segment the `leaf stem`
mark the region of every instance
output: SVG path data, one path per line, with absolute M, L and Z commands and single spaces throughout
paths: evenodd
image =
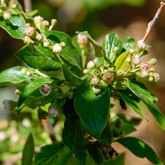
M 158 19 L 161 12 L 165 4 L 165 2 L 160 2 L 160 6 L 157 11 L 153 18 L 148 24 L 145 34 L 142 40 L 144 43 L 146 41 L 151 31 L 157 20 Z

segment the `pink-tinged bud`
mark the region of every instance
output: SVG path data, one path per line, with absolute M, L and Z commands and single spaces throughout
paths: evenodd
M 133 64 L 137 65 L 138 63 L 139 65 L 140 61 L 139 57 L 135 57 L 134 59 L 133 57 Z
M 150 59 L 148 62 L 150 65 L 155 65 L 157 63 L 157 59 L 155 58 Z
M 97 77 L 93 77 L 90 82 L 91 82 L 91 84 L 95 86 L 99 85 L 100 81 L 101 80 Z
M 137 46 L 141 49 L 145 49 L 146 47 L 146 45 L 143 40 L 139 40 L 137 43 Z
M 4 11 L 3 17 L 5 20 L 9 20 L 11 18 L 11 14 L 10 13 L 6 11 L 5 13 Z
M 45 96 L 48 96 L 52 90 L 52 88 L 50 84 L 45 83 L 45 84 L 42 85 L 39 89 L 40 93 Z
M 143 70 L 148 70 L 150 67 L 148 63 L 146 62 L 141 62 L 140 64 L 140 68 Z
M 88 42 L 88 41 L 87 37 L 83 34 L 79 33 L 77 37 L 77 42 L 78 42 L 80 46 L 85 46 Z
M 51 106 L 50 105 L 48 112 L 51 116 L 56 117 L 59 113 L 59 111 L 57 107 Z
M 113 75 L 109 72 L 107 72 L 103 74 L 103 81 L 107 83 L 108 84 L 110 84 L 113 80 Z
M 35 28 L 31 26 L 27 26 L 25 30 L 25 34 L 30 37 L 31 37 L 35 34 L 36 30 Z
M 57 42 L 54 46 L 53 44 L 52 50 L 54 53 L 59 54 L 60 54 L 62 50 L 62 46 L 58 43 Z
M 93 61 L 89 61 L 87 64 L 87 69 L 91 69 L 95 67 L 95 63 Z
M 49 26 L 49 22 L 47 20 L 43 20 L 42 23 L 42 28 L 44 29 Z

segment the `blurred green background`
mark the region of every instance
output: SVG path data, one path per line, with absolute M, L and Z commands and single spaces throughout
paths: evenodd
M 106 33 L 114 32 L 118 33 L 121 38 L 129 37 L 133 37 L 137 40 L 142 39 L 148 23 L 153 17 L 159 5 L 160 1 L 158 0 L 32 0 L 32 9 L 38 9 L 38 14 L 45 18 L 43 19 L 50 20 L 55 17 L 58 21 L 58 23 L 55 29 L 63 31 L 72 36 L 74 35 L 76 31 L 88 31 L 100 44 Z M 43 145 L 51 143 L 50 139 L 42 127 L 35 111 L 25 111 L 18 115 L 13 112 L 4 109 L 3 104 L 3 99 L 17 99 L 17 97 L 14 93 L 15 87 L 0 87 L 0 164 L 9 165 L 20 164 L 21 154 L 20 152 L 22 149 L 29 132 L 33 132 L 35 136 L 36 151 Z M 159 99 L 158 106 L 165 114 L 164 104 L 165 100 L 165 76 L 164 72 L 165 68 L 164 61 L 165 63 L 165 55 L 164 51 L 165 45 L 165 9 L 161 14 L 148 40 L 148 44 L 152 46 L 150 49 L 148 58 L 155 57 L 158 59 L 157 70 L 160 73 L 161 79 L 157 84 L 151 84 L 149 87 Z M 165 161 L 165 132 L 158 127 L 151 115 L 146 112 L 146 116 L 149 122 L 143 121 L 138 128 L 138 132 L 133 134 L 134 135 L 140 138 L 153 147 L 159 156 Z M 13 66 L 22 64 L 15 58 L 15 54 L 23 44 L 22 41 L 18 41 L 9 37 L 9 36 L 4 30 L 0 29 L 0 71 Z M 130 152 L 125 150 L 120 146 L 117 145 L 118 150 L 127 152 L 125 164 L 130 165 L 138 165 L 140 164 L 147 165 L 151 164 L 145 159 L 140 159 L 133 156 Z M 61 125 L 55 127 L 54 130 L 58 136 L 60 132 Z M 23 1 L 19 1 L 23 5 Z

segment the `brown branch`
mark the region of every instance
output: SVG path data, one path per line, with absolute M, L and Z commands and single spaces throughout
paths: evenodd
M 31 0 L 24 0 L 23 3 L 24 1 L 24 6 L 25 12 L 29 12 L 32 11 L 32 4 Z
M 157 11 L 153 18 L 148 24 L 145 34 L 142 40 L 143 43 L 146 41 L 153 27 L 158 19 L 161 12 L 165 4 L 165 2 L 161 2 L 160 5 L 160 6 Z

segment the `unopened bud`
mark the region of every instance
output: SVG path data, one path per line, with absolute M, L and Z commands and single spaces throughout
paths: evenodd
M 58 54 L 62 51 L 62 47 L 59 43 L 55 43 L 57 44 L 53 45 L 52 49 L 54 53 Z
M 140 68 L 143 70 L 148 70 L 150 67 L 148 63 L 143 61 L 140 63 Z
M 87 64 L 87 68 L 90 69 L 94 68 L 95 67 L 95 63 L 93 61 L 89 61 Z
M 109 84 L 110 83 L 113 81 L 113 75 L 109 72 L 107 72 L 103 74 L 103 81 Z
M 148 77 L 149 74 L 147 70 L 143 70 L 141 73 L 141 77 Z
M 42 85 L 39 89 L 40 93 L 45 96 L 48 96 L 52 90 L 52 87 L 50 86 L 51 85 L 46 83 Z
M 95 86 L 99 85 L 100 81 L 101 80 L 97 77 L 93 77 L 90 82 L 91 82 L 91 84 Z
M 153 75 L 156 82 L 159 80 L 160 80 L 160 75 L 158 73 L 154 73 L 154 75 Z
M 157 63 L 157 59 L 155 58 L 150 59 L 148 62 L 150 65 L 155 65 Z
M 78 42 L 80 46 L 85 46 L 88 42 L 88 41 L 87 37 L 83 34 L 79 33 L 77 37 L 77 42 Z
M 25 36 L 23 40 L 25 44 L 31 43 L 35 43 L 34 42 L 29 36 Z
M 45 41 L 43 44 L 44 47 L 48 47 L 49 46 L 49 42 Z
M 146 45 L 143 40 L 139 40 L 137 43 L 137 46 L 141 49 L 145 49 L 146 47 Z
M 44 29 L 49 26 L 49 22 L 47 20 L 43 20 L 42 23 L 42 29 Z
M 137 65 L 138 63 L 139 65 L 140 61 L 139 57 L 135 57 L 134 59 L 133 57 L 133 64 Z
M 18 89 L 16 89 L 15 92 L 15 94 L 20 95 L 21 93 L 22 92 Z
M 34 23 L 36 27 L 40 30 L 41 28 L 42 23 L 43 19 L 41 16 L 35 16 L 34 19 Z
M 95 94 L 99 94 L 101 91 L 101 89 L 93 86 L 92 89 Z
M 43 36 L 39 33 L 37 31 L 36 38 L 38 41 L 42 40 Z
M 3 17 L 5 20 L 9 20 L 11 18 L 11 14 L 10 13 L 6 11 L 5 13 L 4 11 Z
M 151 82 L 155 79 L 151 76 L 149 76 L 148 81 Z
M 36 30 L 35 29 L 35 28 L 31 26 L 27 26 L 29 27 L 26 27 L 25 32 L 26 35 L 30 37 L 34 35 Z
M 126 60 L 126 62 L 130 63 L 131 62 L 131 58 L 129 57 L 127 57 Z
M 87 68 L 86 70 L 85 68 L 83 71 L 84 74 L 87 74 L 88 72 Z
M 124 73 L 124 71 L 120 69 L 121 70 L 117 70 L 117 72 L 116 72 L 118 76 L 122 76 Z
M 129 49 L 129 53 L 133 54 L 135 51 L 134 49 Z

